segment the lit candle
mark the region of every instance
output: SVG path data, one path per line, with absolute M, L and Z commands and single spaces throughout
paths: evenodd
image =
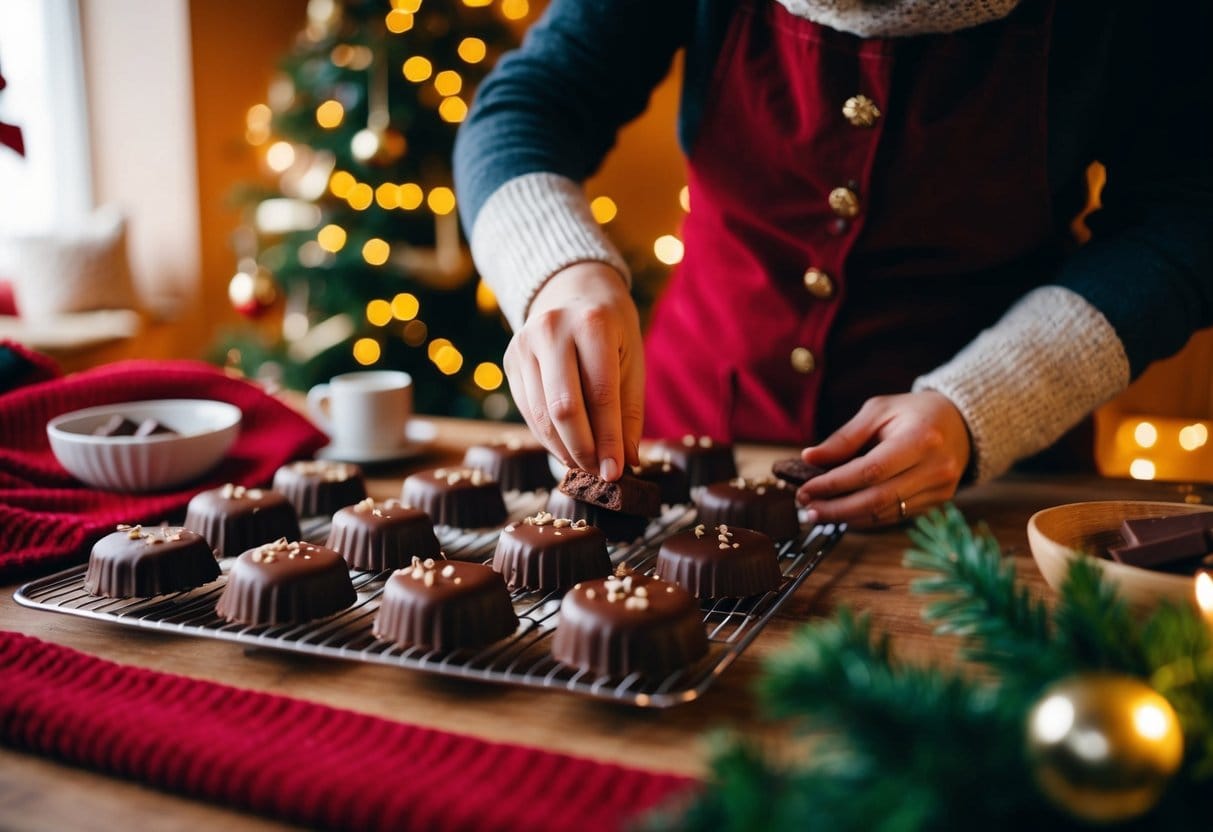
M 1195 594 L 1197 603 L 1206 621 L 1213 627 L 1213 575 L 1208 571 L 1202 570 L 1197 573 L 1195 583 Z

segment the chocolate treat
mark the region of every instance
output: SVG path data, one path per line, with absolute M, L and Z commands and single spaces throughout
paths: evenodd
M 660 458 L 668 458 L 686 473 L 690 486 L 694 488 L 735 477 L 737 473 L 732 444 L 718 442 L 707 436 L 698 437 L 688 434 L 680 440 L 662 440 L 653 446 L 652 453 Z
M 140 425 L 119 414 L 114 414 L 105 423 L 94 430 L 92 435 L 108 437 L 129 436 L 133 436 Z
M 234 557 L 247 550 L 280 538 L 297 539 L 301 536 L 296 511 L 284 495 L 275 491 L 245 487 L 228 483 L 221 487 L 202 492 L 194 496 L 188 504 L 185 527 L 202 535 L 211 545 L 220 557 Z
M 625 473 L 617 481 L 609 482 L 592 473 L 576 468 L 569 468 L 558 487 L 560 491 L 579 500 L 608 510 L 647 517 L 657 517 L 660 513 L 660 490 L 656 484 Z
M 1169 571 L 1190 572 L 1200 565 L 1202 559 L 1213 550 L 1213 512 L 1197 512 L 1162 517 L 1131 519 L 1122 522 L 1121 533 L 1126 544 L 1109 547 L 1108 554 L 1113 560 L 1133 566 Z
M 133 435 L 137 437 L 144 437 L 156 435 L 177 435 L 178 432 L 154 419 L 149 418 L 141 422 L 135 430 Z
M 416 473 L 403 480 L 402 502 L 427 512 L 436 524 L 464 528 L 476 528 L 498 525 L 506 520 L 507 512 L 500 488 L 495 480 L 477 469 L 460 467 L 456 468 L 440 468 Z
M 642 457 L 640 464 L 631 468 L 633 475 L 639 479 L 655 483 L 658 487 L 662 505 L 676 505 L 690 502 L 689 483 L 684 471 L 672 462 L 667 454 L 662 458 L 652 456 Z
M 318 460 L 314 461 L 298 461 L 281 466 L 274 475 L 273 489 L 286 495 L 301 517 L 332 515 L 338 509 L 355 504 L 367 496 L 365 482 L 362 471 L 358 466 L 349 463 Z
M 655 573 L 660 578 L 678 584 L 700 598 L 743 597 L 774 590 L 779 586 L 782 577 L 775 542 L 765 534 L 747 529 L 723 525 L 707 526 L 701 523 L 692 530 L 679 533 L 667 538 L 659 551 Z
M 549 493 L 546 509 L 555 516 L 577 520 L 585 520 L 588 524 L 601 530 L 609 542 L 629 542 L 644 534 L 649 524 L 649 518 L 604 509 L 575 499 L 558 490 L 554 490 Z
M 440 544 L 435 534 L 431 518 L 423 511 L 405 506 L 393 498 L 378 504 L 369 497 L 356 504 L 340 509 L 334 515 L 326 546 L 341 553 L 349 565 L 355 569 L 379 572 L 388 569 L 395 569 L 410 564 L 413 557 L 430 558 L 440 555 Z
M 621 677 L 636 673 L 660 677 L 690 665 L 707 653 L 707 641 L 697 600 L 683 588 L 659 579 L 634 573 L 578 583 L 563 597 L 560 618 L 551 646 L 553 657 L 564 664 L 599 675 Z
M 354 603 L 356 595 L 345 561 L 333 550 L 306 542 L 279 540 L 246 551 L 237 558 L 228 575 L 226 586 L 217 603 L 216 613 L 226 621 L 256 626 L 308 621 L 341 611 Z
M 516 437 L 468 447 L 463 460 L 464 467 L 478 469 L 497 481 L 503 491 L 531 491 L 550 488 L 555 482 L 550 469 L 546 450 L 537 444 L 525 443 Z
M 504 528 L 499 537 L 492 564 L 494 570 L 502 574 L 511 588 L 548 590 L 571 586 L 579 581 L 608 576 L 612 570 L 604 533 L 583 520 L 556 517 L 544 510 Z
M 1140 544 L 1184 534 L 1193 531 L 1208 532 L 1213 531 L 1213 511 L 1202 511 L 1191 513 L 1159 517 L 1123 520 L 1121 530 L 1122 536 L 1127 544 Z
M 760 531 L 779 541 L 793 539 L 800 531 L 793 487 L 782 481 L 771 478 L 747 479 L 741 477 L 710 485 L 697 495 L 696 502 L 700 521 L 709 526 L 722 524 Z
M 372 627 L 375 636 L 405 647 L 413 646 L 444 651 L 462 648 L 480 647 L 511 635 L 519 625 L 503 577 L 484 564 L 415 558 L 413 566 L 396 571 L 385 584 L 380 608 Z
M 85 588 L 90 594 L 115 598 L 146 597 L 191 589 L 215 580 L 220 574 L 220 568 L 207 541 L 196 533 L 177 526 L 150 527 L 119 525 L 115 531 L 98 540 L 92 549 L 85 578 Z
M 1193 561 L 1192 566 L 1196 566 L 1200 559 L 1211 550 L 1206 531 L 1195 529 L 1185 532 L 1136 544 L 1109 547 L 1108 552 L 1112 559 L 1125 564 L 1146 568 L 1157 568 L 1167 566 L 1177 566 L 1186 561 Z
M 790 458 L 777 461 L 772 464 L 771 470 L 775 477 L 794 486 L 799 486 L 828 470 L 807 463 L 799 459 Z

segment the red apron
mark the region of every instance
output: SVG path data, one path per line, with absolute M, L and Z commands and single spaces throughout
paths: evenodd
M 706 109 L 689 160 L 691 208 L 683 227 L 686 256 L 657 307 L 647 338 L 646 434 L 660 438 L 703 433 L 720 439 L 804 443 L 815 442 L 845 421 L 872 395 L 908 391 L 914 378 L 946 361 L 1030 288 L 1048 281 L 1056 256 L 1057 229 L 1052 218 L 1046 161 L 1045 96 L 1051 4 L 1026 1 L 1005 20 L 948 35 L 895 39 L 861 39 L 794 16 L 777 3 L 756 1 L 739 5 L 718 58 Z

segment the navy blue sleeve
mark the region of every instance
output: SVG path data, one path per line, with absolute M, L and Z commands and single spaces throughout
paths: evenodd
M 470 112 L 457 137 L 454 154 L 454 172 L 464 226 L 470 231 L 484 201 L 507 180 L 531 172 L 553 172 L 580 181 L 594 172 L 613 145 L 618 129 L 643 111 L 654 87 L 668 72 L 675 51 L 686 42 L 695 4 L 689 0 L 554 0 L 543 16 L 528 32 L 521 48 L 505 56 L 479 89 Z
M 1099 155 L 1108 170 L 1101 209 L 1087 220 L 1094 238 L 1067 261 L 1056 281 L 1077 292 L 1106 316 L 1125 347 L 1134 378 L 1150 363 L 1179 351 L 1195 330 L 1213 325 L 1213 12 L 1208 3 L 1127 3 L 1113 60 L 1118 76 L 1108 86 L 1112 94 L 1103 107 L 1107 121 L 1099 131 L 1109 138 Z

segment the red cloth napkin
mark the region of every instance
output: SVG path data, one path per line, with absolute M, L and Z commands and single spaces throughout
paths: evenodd
M 47 572 L 84 560 L 93 541 L 119 523 L 153 523 L 181 517 L 190 498 L 200 490 L 230 482 L 247 486 L 267 485 L 278 467 L 294 458 L 309 457 L 328 439 L 304 418 L 248 381 L 229 377 L 217 368 L 199 362 L 137 360 L 117 363 L 63 377 L 27 384 L 0 395 L 0 585 L 36 573 Z M 200 398 L 222 400 L 239 406 L 243 413 L 241 433 L 223 463 L 204 480 L 170 492 L 131 494 L 97 490 L 85 486 L 65 471 L 53 456 L 45 430 L 46 421 L 57 415 L 82 408 L 126 401 L 165 398 Z M 44 365 L 34 370 L 46 374 Z
M 248 810 L 315 828 L 373 830 L 580 830 L 620 830 L 628 817 L 690 787 L 695 781 L 518 746 L 491 742 L 283 697 L 117 664 L 19 634 L 0 632 L 0 743 L 203 800 Z

